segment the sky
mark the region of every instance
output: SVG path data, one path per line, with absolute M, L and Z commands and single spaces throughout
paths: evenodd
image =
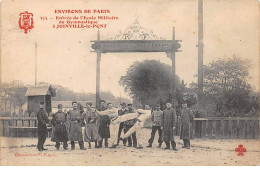
M 37 80 L 38 82 L 42 81 L 67 87 L 77 92 L 95 93 L 96 87 L 96 54 L 91 47 L 92 41 L 97 39 L 97 28 L 81 29 L 54 29 L 52 25 L 57 23 L 56 16 L 79 16 L 83 15 L 90 16 L 117 16 L 119 20 L 107 20 L 101 22 L 107 24 L 107 28 L 100 28 L 100 40 L 106 40 L 114 37 L 132 25 L 136 18 L 141 26 L 153 31 L 157 36 L 168 40 L 172 40 L 172 30 L 174 26 L 176 39 L 182 40 L 181 45 L 182 52 L 176 53 L 176 74 L 188 84 L 192 82 L 197 82 L 196 74 L 198 69 L 197 54 L 197 43 L 198 29 L 197 0 L 153 0 L 135 0 L 131 1 L 125 0 L 67 0 L 63 1 L 39 0 L 5 0 L 1 2 L 1 78 L 2 82 L 9 82 L 15 80 L 20 80 L 27 84 L 33 85 L 35 80 L 35 43 L 37 43 L 37 63 L 38 67 Z M 255 89 L 259 91 L 259 2 L 255 0 L 208 0 L 204 2 L 204 65 L 220 58 L 227 58 L 235 55 L 242 58 L 252 60 L 252 65 L 249 70 L 251 79 L 250 82 Z M 171 60 L 167 58 L 165 53 L 107 53 L 101 55 L 101 91 L 109 91 L 116 96 L 129 97 L 124 91 L 123 87 L 118 84 L 120 77 L 125 75 L 128 67 L 132 65 L 135 61 L 142 61 L 148 59 L 154 59 L 166 64 L 171 65 Z M 27 35 L 19 27 L 18 23 L 19 17 L 19 13 L 26 11 L 33 13 L 34 27 Z M 92 10 L 97 9 L 110 10 L 109 14 L 55 14 L 54 10 L 74 10 L 83 10 L 88 9 Z M 47 17 L 47 20 L 41 20 L 41 17 Z

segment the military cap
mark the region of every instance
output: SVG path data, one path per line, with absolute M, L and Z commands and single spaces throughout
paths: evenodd
M 58 104 L 58 108 L 62 108 L 62 104 Z
M 131 106 L 134 105 L 130 103 L 128 104 L 127 105 L 127 106 Z
M 126 106 L 126 103 L 124 102 L 120 104 L 122 105 L 120 106 Z
M 108 102 L 107 105 L 112 104 L 111 102 Z
M 92 106 L 92 102 L 86 102 L 86 105 L 88 105 Z
M 103 102 L 105 103 L 107 101 L 103 100 L 100 100 L 100 103 Z
M 73 106 L 74 103 L 78 103 L 74 100 L 72 103 Z

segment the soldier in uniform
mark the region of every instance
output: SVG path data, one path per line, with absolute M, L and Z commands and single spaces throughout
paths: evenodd
M 126 108 L 126 104 L 124 101 L 121 105 L 121 109 L 119 110 L 118 111 L 118 116 L 122 116 L 122 115 L 126 114 L 127 110 Z M 119 143 L 122 130 L 123 132 L 124 126 L 124 122 L 123 122 L 121 123 L 120 123 L 119 127 L 118 136 L 117 145 L 119 145 Z M 127 140 L 125 138 L 123 141 L 123 145 L 126 146 L 126 144 Z
M 56 142 L 56 144 L 55 146 L 58 151 L 60 147 L 60 142 L 63 142 L 63 146 L 64 150 L 67 150 L 68 144 L 67 145 L 68 137 L 66 127 L 67 114 L 64 113 L 62 109 L 62 104 L 59 104 L 58 107 L 58 112 L 54 114 L 53 113 L 53 117 L 51 121 L 51 122 L 54 127 L 53 128 L 53 138 L 52 136 L 51 141 Z
M 150 144 L 146 147 L 152 147 L 152 146 L 154 139 L 156 131 L 158 130 L 159 137 L 158 140 L 159 145 L 158 148 L 160 148 L 162 144 L 162 133 L 161 126 L 163 111 L 160 110 L 160 105 L 156 105 L 156 109 L 152 112 L 151 118 L 152 122 L 153 122 L 152 127 L 151 137 L 148 142 Z
M 126 147 L 137 147 L 137 141 L 136 134 L 135 132 L 129 137 L 128 138 L 128 146 Z M 124 126 L 125 128 L 124 133 L 128 133 L 126 132 L 132 127 L 133 127 L 136 122 L 136 119 L 132 119 L 124 122 Z M 133 109 L 132 104 L 128 104 L 127 107 L 128 105 L 128 112 L 127 110 L 126 114 L 135 113 L 136 113 Z
M 174 133 L 176 122 L 176 114 L 175 110 L 171 108 L 171 103 L 169 102 L 167 103 L 166 104 L 166 108 L 163 112 L 162 123 L 162 139 L 166 144 L 166 148 L 164 149 L 170 149 L 170 144 L 171 142 L 172 149 L 176 151 L 177 151 L 176 144 L 174 140 Z
M 191 110 L 187 107 L 187 103 L 186 102 L 181 106 L 183 107 L 181 111 L 181 128 L 180 139 L 183 139 L 183 144 L 184 142 L 183 148 L 191 149 L 190 148 L 190 143 L 191 133 L 192 129 L 191 128 L 194 117 L 194 116 Z
M 46 140 L 47 134 L 47 125 L 50 121 L 48 117 L 48 115 L 46 111 L 45 112 L 45 107 L 44 102 L 41 102 L 40 104 L 40 108 L 38 112 L 37 112 L 38 128 L 37 127 L 38 131 L 38 142 L 37 147 L 39 151 L 48 150 L 43 147 L 43 146 Z
M 89 143 L 89 148 L 91 148 L 91 142 L 95 142 L 95 143 L 101 140 L 101 138 L 98 133 L 97 120 L 99 117 L 95 110 L 95 108 L 91 108 L 92 104 L 91 102 L 87 102 L 86 104 L 87 108 L 85 112 L 83 113 L 83 117 L 86 122 L 84 133 L 84 141 Z
M 71 142 L 71 150 L 74 150 L 75 148 L 75 141 L 78 141 L 79 145 L 81 150 L 86 150 L 85 146 L 84 148 L 84 144 L 83 140 L 81 124 L 83 120 L 82 114 L 80 112 L 77 108 L 77 102 L 75 101 L 72 102 L 73 108 L 73 110 L 71 110 L 68 112 L 69 130 L 69 139 Z

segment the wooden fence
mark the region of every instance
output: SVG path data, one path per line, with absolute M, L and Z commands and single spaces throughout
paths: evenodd
M 0 126 L 1 128 L 0 132 L 1 136 L 8 137 L 37 137 L 37 118 L 35 117 L 0 117 L 1 122 Z M 51 131 L 51 127 L 48 127 L 49 132 Z
M 259 139 L 259 118 L 233 117 L 210 117 L 206 118 L 195 118 L 192 127 L 193 131 L 192 132 L 192 138 L 199 138 L 222 139 Z M 1 123 L 1 128 L 0 135 L 8 137 L 37 137 L 37 121 L 36 117 L 0 117 Z M 178 116 L 177 122 L 176 135 L 180 135 L 180 119 Z M 51 130 L 51 128 L 48 129 Z
M 195 138 L 201 138 L 220 139 L 259 139 L 259 118 L 257 117 L 253 118 L 241 117 L 208 117 L 206 118 L 195 118 L 193 123 L 192 126 L 192 137 Z M 180 131 L 181 122 L 179 116 L 178 118 L 176 134 L 177 135 L 179 135 Z

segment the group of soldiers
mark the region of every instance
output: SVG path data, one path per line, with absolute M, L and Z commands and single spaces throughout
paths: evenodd
M 47 136 L 47 126 L 51 124 L 52 128 L 51 141 L 56 142 L 55 148 L 59 151 L 61 142 L 63 143 L 63 147 L 66 151 L 68 148 L 67 142 L 70 141 L 71 145 L 71 150 L 75 150 L 75 142 L 78 142 L 80 149 L 85 151 L 84 141 L 88 143 L 90 149 L 91 147 L 91 142 L 95 142 L 95 148 L 100 148 L 103 146 L 108 147 L 110 140 L 110 148 L 116 148 L 122 140 L 124 146 L 133 147 L 139 149 L 143 148 L 142 138 L 143 136 L 142 131 L 144 124 L 148 119 L 152 119 L 152 129 L 151 136 L 146 147 L 152 147 L 156 132 L 157 130 L 159 134 L 158 144 L 160 149 L 164 141 L 166 145 L 166 149 L 170 149 L 170 145 L 173 150 L 177 151 L 176 144 L 174 138 L 174 131 L 176 127 L 176 113 L 170 102 L 166 103 L 166 109 L 162 111 L 159 104 L 152 112 L 147 106 L 145 109 L 134 109 L 132 104 L 128 104 L 124 103 L 120 104 L 119 109 L 113 107 L 111 103 L 107 103 L 102 99 L 100 103 L 100 108 L 97 109 L 93 107 L 91 102 L 87 102 L 85 111 L 79 108 L 77 102 L 73 100 L 72 105 L 73 109 L 68 111 L 67 113 L 64 112 L 61 104 L 58 105 L 58 112 L 52 115 L 52 119 L 50 120 L 44 108 L 44 103 L 41 102 L 40 109 L 37 113 L 38 127 L 38 142 L 37 147 L 39 151 L 47 150 L 43 146 Z M 191 126 L 194 117 L 192 111 L 188 108 L 185 102 L 181 111 L 181 133 L 180 138 L 183 139 L 183 148 L 190 148 Z M 84 130 L 81 129 L 85 126 Z

